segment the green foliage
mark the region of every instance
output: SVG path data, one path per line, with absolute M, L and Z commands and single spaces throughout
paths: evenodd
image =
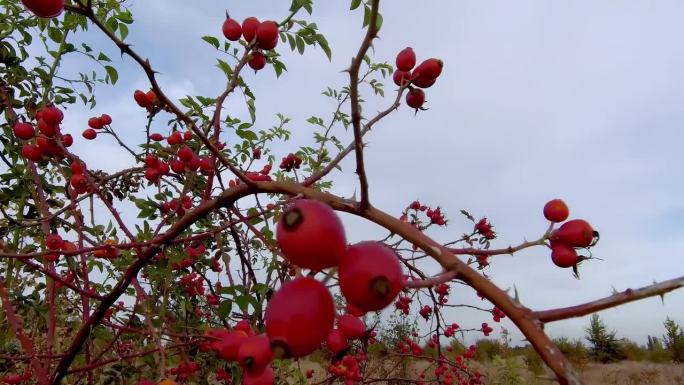
M 668 317 L 664 323 L 666 333 L 663 337 L 663 344 L 669 353 L 672 360 L 679 363 L 684 362 L 684 332 L 681 326 Z
M 523 372 L 524 368 L 519 357 L 513 357 L 503 358 L 497 355 L 492 358 L 491 363 L 493 371 L 488 383 L 495 385 L 523 385 L 527 383 L 523 377 Z
M 587 349 L 584 345 L 581 340 L 571 340 L 566 337 L 554 338 L 553 341 L 559 349 L 573 365 L 578 366 L 584 366 L 589 359 L 589 353 Z
M 615 331 L 609 331 L 604 323 L 596 313 L 590 319 L 590 324 L 586 331 L 586 338 L 590 344 L 590 355 L 593 360 L 604 363 L 619 361 L 624 358 L 620 348 L 620 341 L 617 339 Z
M 504 349 L 501 342 L 497 340 L 489 339 L 479 339 L 475 344 L 477 348 L 475 359 L 481 362 L 485 362 L 492 361 L 494 357 L 499 356 L 503 353 Z
M 670 359 L 669 352 L 665 348 L 659 338 L 650 336 L 648 336 L 648 341 L 646 349 L 647 349 L 648 358 L 649 362 L 660 363 L 668 362 Z

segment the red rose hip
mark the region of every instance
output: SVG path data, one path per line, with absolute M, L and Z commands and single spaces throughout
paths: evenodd
M 324 284 L 310 277 L 299 277 L 285 283 L 271 298 L 265 310 L 264 321 L 267 334 L 275 353 L 280 356 L 303 357 L 317 350 L 326 339 L 333 327 L 335 315 L 335 307 L 332 296 Z
M 345 232 L 341 221 L 332 208 L 325 204 L 315 200 L 307 199 L 301 199 L 296 202 L 285 211 L 279 219 L 276 234 L 277 242 L 284 256 L 292 263 L 300 267 L 318 271 L 338 265 L 347 247 Z
M 350 246 L 347 251 L 341 259 L 338 273 L 340 289 L 349 304 L 366 311 L 373 311 L 380 310 L 392 303 L 404 285 L 404 278 L 400 263 L 396 254 L 390 248 L 379 242 L 367 241 Z

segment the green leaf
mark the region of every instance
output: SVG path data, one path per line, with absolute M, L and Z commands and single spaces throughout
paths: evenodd
M 361 0 L 352 0 L 350 10 L 355 10 L 357 8 L 361 5 Z
M 100 52 L 97 59 L 98 61 L 102 61 L 111 62 L 111 59 L 107 56 L 104 53 Z
M 224 300 L 226 301 L 221 302 L 217 310 L 218 316 L 221 318 L 227 318 L 230 313 L 232 309 L 232 301 L 228 300 Z
M 217 65 L 224 73 L 229 79 L 232 75 L 233 71 L 230 65 L 224 61 L 220 59 L 218 59 L 218 63 Z
M 254 141 L 258 140 L 258 138 L 257 134 L 252 131 L 244 130 L 237 130 L 236 132 L 239 137 L 243 139 Z
M 296 35 L 296 43 L 297 49 L 300 54 L 303 54 L 304 52 L 305 47 L 305 43 L 301 36 Z
M 121 40 L 125 40 L 125 39 L 128 35 L 128 31 L 129 33 L 128 27 L 124 24 L 120 24 L 119 27 L 119 29 Z
M 330 62 L 332 58 L 331 54 L 332 56 L 331 50 L 328 43 L 326 39 L 323 35 L 319 34 L 316 35 L 316 40 L 325 53 L 329 60 Z
M 217 49 L 219 48 L 220 44 L 219 40 L 216 38 L 212 36 L 203 36 L 202 39 L 203 40 L 215 47 Z
M 116 83 L 118 79 L 118 73 L 116 69 L 114 67 L 110 66 L 105 66 L 105 69 L 112 85 L 116 84 Z

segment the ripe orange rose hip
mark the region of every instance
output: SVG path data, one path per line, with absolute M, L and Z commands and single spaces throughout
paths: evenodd
M 276 232 L 277 242 L 284 256 L 292 263 L 300 267 L 318 271 L 338 265 L 341 257 L 347 248 L 346 238 L 343 224 L 332 208 L 325 204 L 315 200 L 303 199 L 297 201 L 285 211 L 279 219 Z
M 546 219 L 552 222 L 560 222 L 564 221 L 568 218 L 569 214 L 569 209 L 563 200 L 559 199 L 553 199 L 546 203 L 543 210 L 544 216 Z
M 392 303 L 403 287 L 404 279 L 400 263 L 396 254 L 388 247 L 381 243 L 370 241 L 365 241 L 351 246 L 340 260 L 339 273 L 339 282 L 342 293 L 349 303 L 357 308 L 369 311 L 375 311 L 380 310 Z
M 264 320 L 267 334 L 275 353 L 286 356 L 297 357 L 303 357 L 318 349 L 326 339 L 334 324 L 335 310 L 333 299 L 328 289 L 321 282 L 309 277 L 301 277 L 285 283 L 271 298 L 265 311 Z

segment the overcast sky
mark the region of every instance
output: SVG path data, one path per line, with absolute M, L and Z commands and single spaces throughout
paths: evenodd
M 397 51 L 411 45 L 420 59 L 437 56 L 445 61 L 444 74 L 426 93 L 429 110 L 416 115 L 405 106 L 386 119 L 367 136 L 366 162 L 373 205 L 396 216 L 412 200 L 441 206 L 450 219 L 450 227 L 433 235 L 444 242 L 472 229 L 459 215 L 460 208 L 491 219 L 501 237 L 493 245 L 501 247 L 541 236 L 547 225 L 540 211 L 547 200 L 558 197 L 569 203 L 572 218 L 587 218 L 602 235 L 594 254 L 605 261 L 590 261 L 581 268 L 581 281 L 551 263 L 548 250 L 541 248 L 511 256 L 497 257 L 488 271 L 500 287 L 517 287 L 522 302 L 535 310 L 570 305 L 611 294 L 611 286 L 620 291 L 683 275 L 684 227 L 682 125 L 684 121 L 684 51 L 681 1 L 596 2 L 592 1 L 393 1 L 380 4 L 385 21 L 375 48 L 375 61 L 393 61 Z M 152 62 L 163 88 L 175 99 L 190 93 L 216 97 L 224 85 L 224 76 L 215 66 L 217 53 L 199 38 L 204 35 L 219 36 L 225 7 L 238 20 L 248 16 L 280 20 L 286 15 L 289 1 L 213 1 L 148 0 L 130 2 L 135 19 L 127 41 Z M 284 43 L 278 46 L 289 72 L 277 80 L 271 68 L 244 75 L 257 98 L 257 129 L 272 127 L 279 111 L 292 118 L 293 141 L 273 147 L 278 158 L 312 141 L 313 128 L 304 121 L 313 115 L 329 118 L 334 106 L 320 94 L 327 86 L 340 88 L 347 79 L 343 71 L 360 44 L 362 12 L 348 12 L 349 1 L 318 1 L 312 18 L 327 37 L 334 53 L 331 64 L 321 50 L 308 49 L 303 57 L 292 53 Z M 148 88 L 145 76 L 128 58 L 121 60 L 111 44 L 93 28 L 81 37 L 111 55 L 121 75 L 116 87 L 98 86 L 98 105 L 93 113 L 79 106 L 67 114 L 66 126 L 80 127 L 88 116 L 108 112 L 114 117 L 114 126 L 130 144 L 144 139 L 144 112 L 132 103 L 132 90 Z M 657 297 L 600 313 L 609 325 L 622 335 L 643 343 L 649 335 L 661 335 L 666 315 L 684 324 L 684 291 L 666 297 L 664 306 Z M 132 161 L 107 138 L 85 144 L 77 128 L 76 147 L 92 167 L 117 171 Z M 347 174 L 334 174 L 334 193 L 350 197 L 357 187 L 352 156 L 343 164 Z M 375 226 L 345 215 L 350 241 L 386 235 Z M 546 328 L 552 336 L 582 337 L 588 318 L 553 323 Z M 486 316 L 453 310 L 449 317 L 465 327 L 478 327 Z M 450 296 L 453 302 L 479 303 L 474 291 L 460 287 Z M 238 94 L 227 105 L 229 115 L 247 117 Z M 368 96 L 367 114 L 385 108 L 391 101 Z M 502 322 L 517 338 L 521 335 L 510 323 Z M 68 71 L 76 71 L 80 63 L 67 61 Z M 349 132 L 337 134 L 348 141 Z M 395 87 L 388 81 L 388 96 Z

